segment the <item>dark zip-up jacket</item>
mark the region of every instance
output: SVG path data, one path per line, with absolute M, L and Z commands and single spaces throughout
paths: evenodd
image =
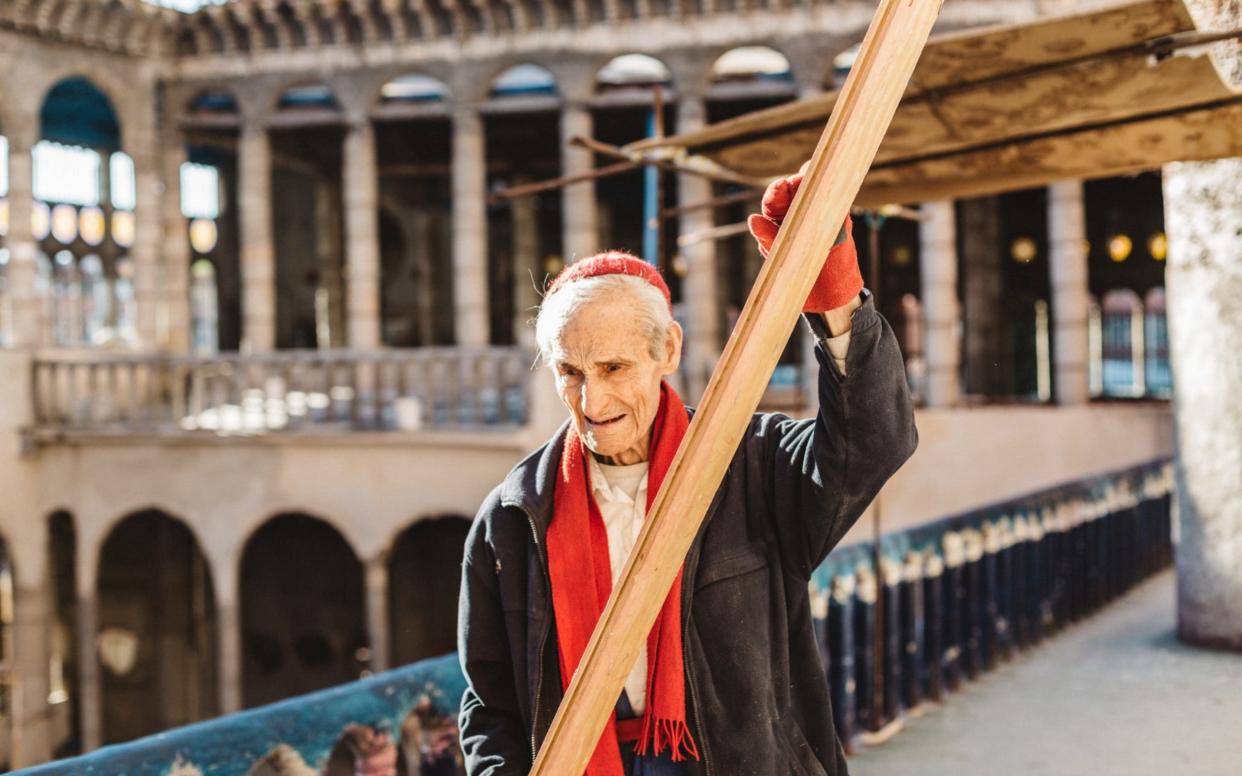
M 902 358 L 892 331 L 868 298 L 854 314 L 844 378 L 819 344 L 818 417 L 796 421 L 780 414 L 755 414 L 684 562 L 682 613 L 689 717 L 702 759 L 691 763 L 691 773 L 715 776 L 845 776 L 846 762 L 834 729 L 825 674 L 813 632 L 808 585 L 811 574 L 862 513 L 885 482 L 915 450 L 917 439 Z M 458 647 L 467 685 L 460 712 L 461 737 L 469 776 L 515 776 L 527 773 L 563 697 L 546 555 L 546 536 L 565 431 L 564 426 L 553 439 L 519 463 L 483 503 L 466 543 L 459 610 Z

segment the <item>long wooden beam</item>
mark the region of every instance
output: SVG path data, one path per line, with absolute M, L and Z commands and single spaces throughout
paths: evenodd
M 627 563 L 602 614 L 531 771 L 533 776 L 576 776 L 583 772 L 622 688 L 750 420 L 809 291 L 874 158 L 938 14 L 942 0 L 882 0 L 773 248 L 771 258 L 764 264 Z

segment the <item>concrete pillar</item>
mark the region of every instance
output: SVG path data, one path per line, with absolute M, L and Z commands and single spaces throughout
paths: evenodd
M 600 251 L 595 186 L 594 181 L 586 181 L 562 187 L 563 251 L 567 263 L 596 253 Z M 593 154 L 589 151 L 569 144 L 569 139 L 575 136 L 591 137 L 593 132 L 593 121 L 589 108 L 584 104 L 576 102 L 567 102 L 562 109 L 560 120 L 562 156 L 562 175 L 574 175 L 588 172 L 593 169 Z
M 387 558 L 383 553 L 367 561 L 365 566 L 366 604 L 366 611 L 370 656 L 370 667 L 372 671 L 382 671 L 391 667 L 388 595 L 388 573 Z
M 403 212 L 408 213 L 406 225 L 411 238 L 409 249 L 413 252 L 416 275 L 415 304 L 415 317 L 418 344 L 424 346 L 436 344 L 434 326 L 436 303 L 444 304 L 444 300 L 437 300 L 435 293 L 436 283 L 434 272 L 433 242 L 435 238 L 434 216 L 424 205 Z
M 489 342 L 488 301 L 486 190 L 486 157 L 483 122 L 476 109 L 461 105 L 453 114 L 452 161 L 453 253 L 455 338 L 457 345 L 484 345 Z
M 344 246 L 341 218 L 344 204 L 341 188 L 328 179 L 316 177 L 314 181 L 315 232 L 313 243 L 319 275 L 319 290 L 324 292 L 313 300 L 316 325 L 316 347 L 321 348 L 343 347 L 347 341 L 347 306 L 342 253 Z M 278 331 L 281 325 L 293 325 L 291 321 L 278 323 Z
M 1009 392 L 1010 366 L 1005 355 L 1004 341 L 1008 334 L 1002 325 L 1001 308 L 1004 281 L 1001 262 L 1005 259 L 999 253 L 1000 231 L 999 201 L 995 196 L 960 201 L 962 237 L 961 244 L 961 261 L 963 276 L 965 387 L 968 393 L 990 396 L 1005 395 Z
M 190 266 L 192 254 L 187 231 L 187 222 L 181 211 L 180 171 L 187 158 L 186 146 L 178 132 L 166 132 L 162 146 L 161 159 L 164 194 L 161 201 L 162 225 L 162 269 L 159 289 L 160 305 L 164 318 L 164 324 L 158 327 L 164 332 L 162 346 L 176 353 L 188 353 L 190 348 L 191 313 L 189 297 Z
M 51 715 L 48 705 L 49 683 L 49 613 L 50 595 L 46 587 L 47 573 L 40 569 L 39 582 L 32 584 L 19 577 L 15 581 L 12 666 L 16 681 L 11 694 L 13 733 L 13 759 L 16 767 L 38 764 L 50 759 L 52 742 L 49 724 Z
M 920 276 L 924 321 L 924 355 L 926 366 L 925 400 L 928 407 L 950 407 L 957 403 L 961 394 L 961 308 L 957 291 L 958 268 L 955 209 L 951 199 L 922 204 L 921 211 L 925 219 L 920 225 Z
M 1180 537 L 1176 557 L 1178 588 L 1178 629 L 1181 639 L 1191 643 L 1242 650 L 1242 479 L 1238 475 L 1238 461 L 1242 459 L 1242 405 L 1237 398 L 1242 382 L 1242 304 L 1242 245 L 1237 238 L 1242 232 L 1242 157 L 1207 163 L 1177 163 L 1163 168 L 1166 233 L 1170 242 L 1166 270 L 1168 324 L 1175 396 L 1175 418 L 1177 434 L 1176 489 Z
M 535 346 L 534 328 L 531 324 L 540 301 L 538 290 L 541 286 L 543 275 L 540 259 L 537 211 L 537 201 L 535 197 L 521 197 L 511 200 L 511 214 L 513 226 L 514 292 L 515 298 L 514 323 L 515 341 L 522 347 L 533 350 Z
M 343 189 L 345 228 L 345 251 L 347 334 L 349 347 L 357 349 L 373 349 L 380 345 L 380 309 L 379 290 L 381 277 L 378 202 L 378 176 L 374 132 L 369 120 L 363 119 L 351 125 L 345 134 L 343 154 Z
M 217 680 L 220 714 L 227 714 L 243 709 L 243 679 L 242 664 L 240 591 L 236 586 L 236 579 L 227 582 L 231 590 L 222 590 L 226 581 L 222 579 L 217 592 L 227 592 L 229 595 L 221 595 L 217 602 L 217 622 L 219 651 Z
M 88 563 L 93 569 L 88 581 L 79 577 L 79 586 L 77 606 L 78 652 L 79 711 L 83 753 L 100 747 L 102 741 L 102 708 L 100 667 L 96 645 L 98 626 L 97 602 L 94 588 L 95 580 L 92 563 Z M 84 545 L 79 547 L 79 570 L 83 568 L 83 554 L 91 551 Z
M 11 254 L 6 272 L 12 308 L 12 346 L 33 346 L 43 343 L 45 328 L 43 321 L 43 301 L 36 288 L 37 269 L 37 248 L 31 229 L 31 215 L 33 207 L 33 169 L 31 151 L 38 137 L 37 123 L 4 127 L 9 146 L 9 167 L 8 172 L 9 232 L 4 241 Z
M 719 296 L 716 263 L 716 244 L 714 240 L 702 240 L 680 248 L 687 272 L 683 285 L 683 300 L 685 335 L 683 372 L 686 376 L 687 401 L 694 401 L 700 396 L 719 356 L 721 347 Z M 706 106 L 700 95 L 683 95 L 678 103 L 676 132 L 680 133 L 697 130 L 706 125 Z M 713 198 L 713 189 L 710 181 L 698 175 L 682 174 L 678 178 L 679 205 L 701 203 Z M 715 214 L 713 209 L 700 209 L 681 215 L 678 232 L 682 236 L 712 228 L 715 224 Z
M 127 132 L 127 152 L 133 161 L 135 177 L 135 237 L 130 253 L 134 269 L 134 294 L 138 348 L 149 351 L 159 348 L 163 344 L 160 320 L 165 317 L 160 311 L 160 257 L 164 240 L 162 199 L 164 191 L 162 164 L 152 119 L 152 126 L 139 126 L 136 131 Z
M 1053 325 L 1054 397 L 1058 404 L 1069 405 L 1086 403 L 1089 399 L 1089 343 L 1088 328 L 1089 298 L 1087 241 L 1082 181 L 1073 180 L 1054 183 L 1048 189 L 1049 266 Z
M 275 347 L 275 257 L 272 222 L 272 182 L 270 137 L 265 127 L 247 121 L 241 131 L 238 150 L 238 209 L 240 237 L 240 265 L 242 288 L 242 320 L 241 351 L 246 352 L 270 352 Z

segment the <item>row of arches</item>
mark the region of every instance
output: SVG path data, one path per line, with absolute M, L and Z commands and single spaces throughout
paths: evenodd
M 795 92 L 793 68 L 785 55 L 770 46 L 740 46 L 723 52 L 710 67 L 708 88 L 728 90 L 741 86 L 766 87 L 768 92 Z M 649 90 L 657 86 L 667 89 L 677 88 L 673 72 L 661 59 L 642 53 L 628 53 L 613 57 L 597 69 L 593 78 L 592 95 L 616 99 L 628 94 L 649 102 Z M 557 77 L 549 68 L 534 62 L 522 62 L 506 66 L 484 81 L 487 85 L 482 97 L 489 101 L 561 96 L 561 86 Z M 385 80 L 369 103 L 380 115 L 392 108 L 405 105 L 426 106 L 449 102 L 454 98 L 450 86 L 439 78 L 425 72 L 413 71 Z M 342 106 L 333 87 L 322 81 L 299 81 L 277 91 L 272 98 L 269 108 L 276 116 L 310 112 L 341 113 Z M 217 121 L 240 114 L 239 103 L 231 91 L 225 88 L 211 87 L 196 92 L 184 105 L 186 118 Z M 823 82 L 830 88 L 835 81 L 835 69 L 829 69 Z M 477 95 L 457 95 L 469 99 Z
M 90 617 L 84 619 L 77 575 L 79 547 L 72 515 L 61 510 L 48 519 L 52 617 L 50 673 L 53 703 L 63 704 L 65 723 L 59 754 L 73 753 L 80 744 L 83 693 L 97 693 L 101 742 L 120 742 L 212 716 L 221 711 L 221 678 L 240 670 L 240 702 L 246 708 L 363 677 L 376 667 L 375 651 L 387 654 L 386 668 L 455 650 L 456 604 L 462 549 L 470 521 L 455 515 L 419 519 L 397 535 L 382 560 L 363 563 L 347 540 L 329 521 L 303 513 L 282 513 L 267 520 L 250 535 L 237 561 L 237 609 L 219 606 L 216 573 L 190 525 L 164 511 L 149 509 L 126 515 L 99 544 Z M 95 629 L 89 640 L 97 666 L 98 686 L 83 687 L 78 645 L 83 627 Z M 222 666 L 222 643 L 234 628 L 240 666 Z M 375 564 L 387 582 L 375 600 Z M 382 626 L 367 615 L 379 605 L 384 615 Z
M 592 0 L 583 3 L 566 0 L 518 0 L 482 2 L 413 2 L 406 0 L 382 4 L 348 3 L 326 3 L 321 0 L 226 4 L 186 16 L 176 34 L 176 50 L 185 55 L 207 55 L 277 49 L 294 50 L 324 46 L 400 45 L 408 42 L 486 36 L 501 37 L 560 28 L 577 30 L 596 24 L 618 25 L 649 18 L 663 18 L 674 23 L 686 17 L 752 12 L 758 8 L 746 0 L 720 0 L 702 4 L 662 0 Z M 766 10 L 783 11 L 791 5 Z

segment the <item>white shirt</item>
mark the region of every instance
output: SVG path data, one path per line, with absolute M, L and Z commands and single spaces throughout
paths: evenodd
M 600 464 L 593 455 L 588 455 L 592 492 L 606 527 L 613 588 L 617 585 L 623 568 L 635 545 L 645 519 L 648 485 L 648 462 L 619 466 Z M 645 639 L 638 657 L 625 682 L 624 688 L 634 713 L 641 716 L 645 708 L 647 673 L 647 649 Z M 841 375 L 845 376 L 845 364 L 851 333 L 847 332 L 824 341 Z
M 646 512 L 648 462 L 624 466 L 601 465 L 592 454 L 588 456 L 593 495 L 606 527 L 612 583 L 615 587 L 642 528 Z M 647 674 L 647 649 L 645 639 L 638 657 L 624 685 L 631 706 L 636 715 L 641 716 L 645 707 Z
M 829 353 L 841 376 L 846 376 L 846 358 L 848 351 L 850 339 L 850 332 L 848 331 L 839 335 L 822 340 Z

